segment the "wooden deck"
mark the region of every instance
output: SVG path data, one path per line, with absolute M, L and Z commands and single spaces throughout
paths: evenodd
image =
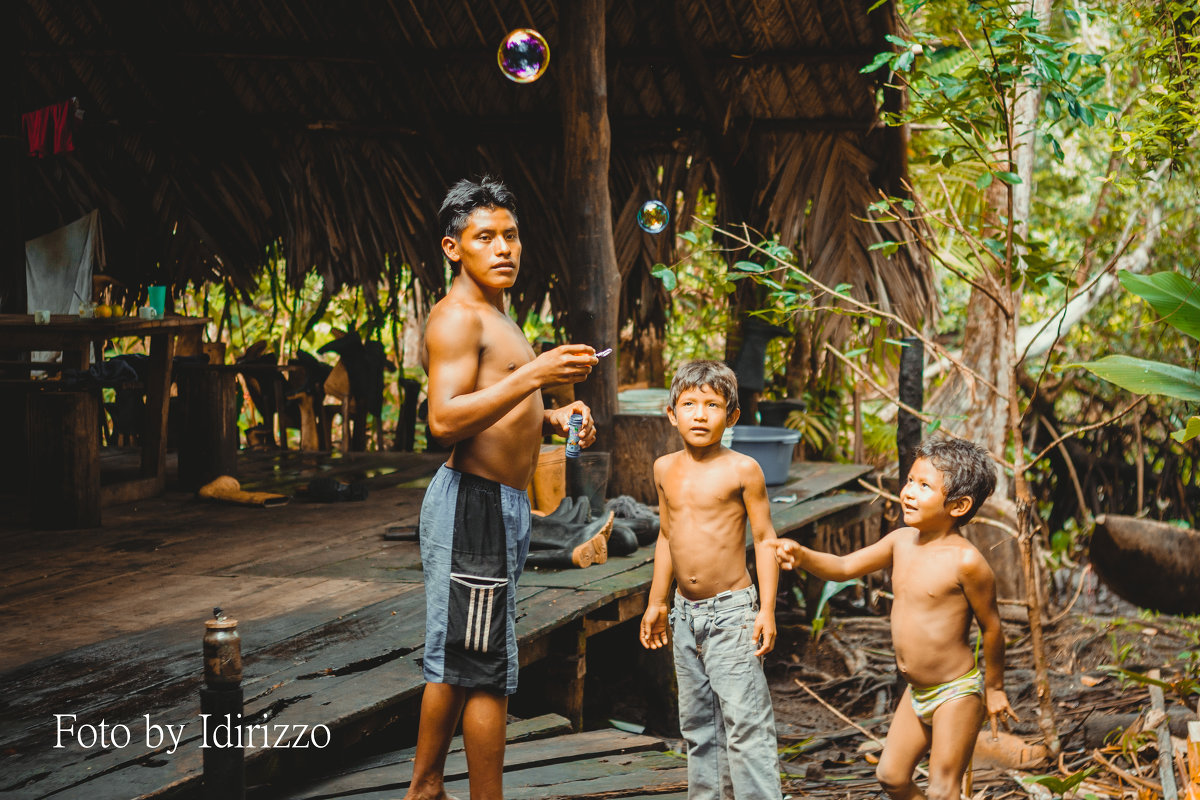
M 316 504 L 297 500 L 273 510 L 214 504 L 176 493 L 109 510 L 103 529 L 49 534 L 10 528 L 0 533 L 7 564 L 0 583 L 0 678 L 6 686 L 0 713 L 0 797 L 120 799 L 196 795 L 201 772 L 199 701 L 203 622 L 218 604 L 239 621 L 245 665 L 245 713 L 250 723 L 326 725 L 334 741 L 329 749 L 251 748 L 245 753 L 249 783 L 273 782 L 283 775 L 332 769 L 334 756 L 376 734 L 411 741 L 421 680 L 424 598 L 417 544 L 384 540 L 387 527 L 415 523 L 424 487 L 442 457 L 406 454 L 323 457 L 294 453 L 245 457 L 242 472 L 246 488 L 291 490 L 317 475 L 368 479 L 372 495 L 363 503 Z M 519 590 L 517 627 L 523 667 L 538 662 L 520 694 L 539 694 L 579 728 L 587 638 L 641 615 L 651 575 L 652 547 L 583 571 L 527 571 Z M 797 499 L 771 506 L 781 533 L 858 513 L 871 494 L 833 491 L 867 470 L 853 465 L 796 464 L 792 483 L 771 492 Z M 605 765 L 593 778 L 580 778 L 580 793 L 604 782 L 616 748 L 631 748 L 631 782 L 639 771 L 669 769 L 651 745 L 595 736 L 575 741 Z M 129 744 L 85 747 L 67 734 L 56 749 L 56 715 L 72 715 L 62 725 L 127 725 Z M 146 740 L 146 724 L 184 726 L 178 747 Z M 529 757 L 529 785 L 564 767 L 537 755 Z M 509 795 L 547 797 L 545 782 L 539 793 Z
M 686 797 L 686 761 L 679 753 L 672 753 L 662 739 L 608 729 L 572 734 L 566 718 L 549 715 L 509 725 L 505 758 L 505 797 L 514 800 L 561 800 L 589 797 L 653 798 L 657 800 L 680 800 Z M 281 794 L 281 800 L 331 800 L 336 797 L 357 800 L 380 800 L 402 796 L 410 784 L 414 751 L 410 748 L 365 761 L 298 790 Z M 466 798 L 469 788 L 461 737 L 454 739 L 446 765 L 446 789 L 451 795 Z

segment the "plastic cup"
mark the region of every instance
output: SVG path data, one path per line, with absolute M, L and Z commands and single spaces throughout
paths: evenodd
M 148 291 L 147 304 L 154 309 L 156 313 L 156 317 L 161 319 L 165 313 L 165 308 L 166 286 L 149 286 Z

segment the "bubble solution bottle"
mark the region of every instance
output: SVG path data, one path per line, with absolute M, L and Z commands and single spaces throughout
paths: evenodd
M 569 458 L 578 458 L 581 452 L 580 439 L 580 435 L 583 419 L 581 413 L 574 413 L 569 417 L 565 455 Z

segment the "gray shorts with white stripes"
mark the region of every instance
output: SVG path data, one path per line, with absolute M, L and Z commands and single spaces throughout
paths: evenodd
M 442 466 L 431 482 L 423 500 L 420 523 L 420 541 L 426 593 L 426 637 L 423 667 L 425 681 L 486 689 L 510 696 L 517 688 L 517 648 L 514 627 L 516 587 L 529 547 L 530 515 L 527 493 L 511 487 Z

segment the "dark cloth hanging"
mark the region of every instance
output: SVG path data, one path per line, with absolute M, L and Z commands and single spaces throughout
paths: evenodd
M 26 138 L 29 156 L 41 158 L 51 155 L 60 154 L 74 151 L 73 130 L 76 118 L 73 101 L 67 100 L 22 114 L 22 128 Z

